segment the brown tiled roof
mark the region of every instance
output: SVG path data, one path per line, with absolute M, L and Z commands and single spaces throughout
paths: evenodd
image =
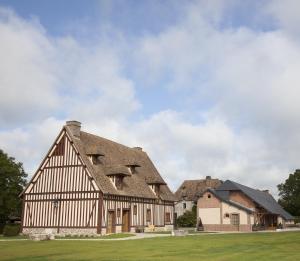
M 127 176 L 131 176 L 131 174 L 128 168 L 128 167 L 121 165 L 115 165 L 111 166 L 107 166 L 105 169 L 105 174 L 108 176 L 116 175 Z
M 131 148 L 104 138 L 84 132 L 80 131 L 80 138 L 74 137 L 68 127 L 65 127 L 72 138 L 75 145 L 89 170 L 95 179 L 96 182 L 104 194 L 108 194 L 138 197 L 157 199 L 157 197 L 154 192 L 150 189 L 149 184 L 160 184 L 160 198 L 163 200 L 174 201 L 175 199 L 174 195 L 170 190 L 160 175 L 152 162 L 148 156 L 147 153 L 140 149 L 136 148 Z M 123 182 L 124 182 L 122 190 L 117 190 L 108 177 L 105 175 L 113 169 L 127 168 L 128 164 L 135 166 L 135 173 L 130 173 L 131 175 L 124 176 Z M 101 164 L 93 165 L 87 155 L 93 152 L 95 153 L 100 152 L 104 155 L 101 159 Z
M 222 184 L 222 181 L 218 179 L 212 179 L 209 177 L 205 178 L 207 179 L 191 180 L 185 180 L 177 190 L 175 193 L 175 196 L 177 200 L 181 200 L 196 201 L 199 195 L 209 188 L 215 188 Z

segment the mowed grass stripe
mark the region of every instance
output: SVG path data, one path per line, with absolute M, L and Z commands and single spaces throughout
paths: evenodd
M 185 260 L 189 261 L 205 259 L 206 260 L 300 260 L 300 232 L 286 232 L 284 233 L 261 233 L 217 235 L 205 235 L 182 237 L 172 237 L 152 238 L 139 240 L 117 241 L 46 241 L 40 242 L 26 241 L 0 242 L 0 260 L 106 260 L 118 260 L 122 261 L 149 260 L 165 261 L 168 260 L 180 261 Z

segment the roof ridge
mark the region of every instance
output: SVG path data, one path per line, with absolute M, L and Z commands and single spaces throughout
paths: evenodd
M 142 150 L 137 150 L 133 148 L 128 146 L 115 141 L 101 136 L 98 136 L 98 135 L 83 131 L 79 131 L 82 133 L 93 136 L 96 138 L 105 140 L 106 141 L 114 144 L 118 146 L 121 146 L 127 149 L 129 149 L 133 151 L 139 152 L 143 152 L 146 153 Z
M 202 179 L 197 179 L 185 180 L 182 182 L 186 182 L 199 181 L 213 180 L 221 180 L 217 178 L 213 178 L 209 179 L 204 178 Z

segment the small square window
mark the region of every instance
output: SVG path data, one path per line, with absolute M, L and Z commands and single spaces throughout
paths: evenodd
M 151 222 L 151 209 L 147 209 L 146 216 L 146 222 Z
M 170 212 L 166 212 L 165 215 L 165 222 L 167 223 L 171 223 L 171 217 Z
M 134 205 L 133 210 L 133 214 L 136 215 L 137 215 L 137 205 Z

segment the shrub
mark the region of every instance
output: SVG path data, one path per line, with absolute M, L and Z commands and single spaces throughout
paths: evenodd
M 135 228 L 135 232 L 138 233 L 143 233 L 144 231 L 144 227 L 142 226 L 138 226 Z
M 196 206 L 193 206 L 192 211 L 187 211 L 182 215 L 178 217 L 176 221 L 176 225 L 180 227 L 195 227 L 196 225 L 197 220 L 196 213 Z
M 5 225 L 5 226 L 3 230 L 3 235 L 6 236 L 15 236 L 19 235 L 20 231 L 20 224 L 9 224 Z
M 5 225 L 4 223 L 0 223 L 0 234 L 3 234 L 3 230 Z

